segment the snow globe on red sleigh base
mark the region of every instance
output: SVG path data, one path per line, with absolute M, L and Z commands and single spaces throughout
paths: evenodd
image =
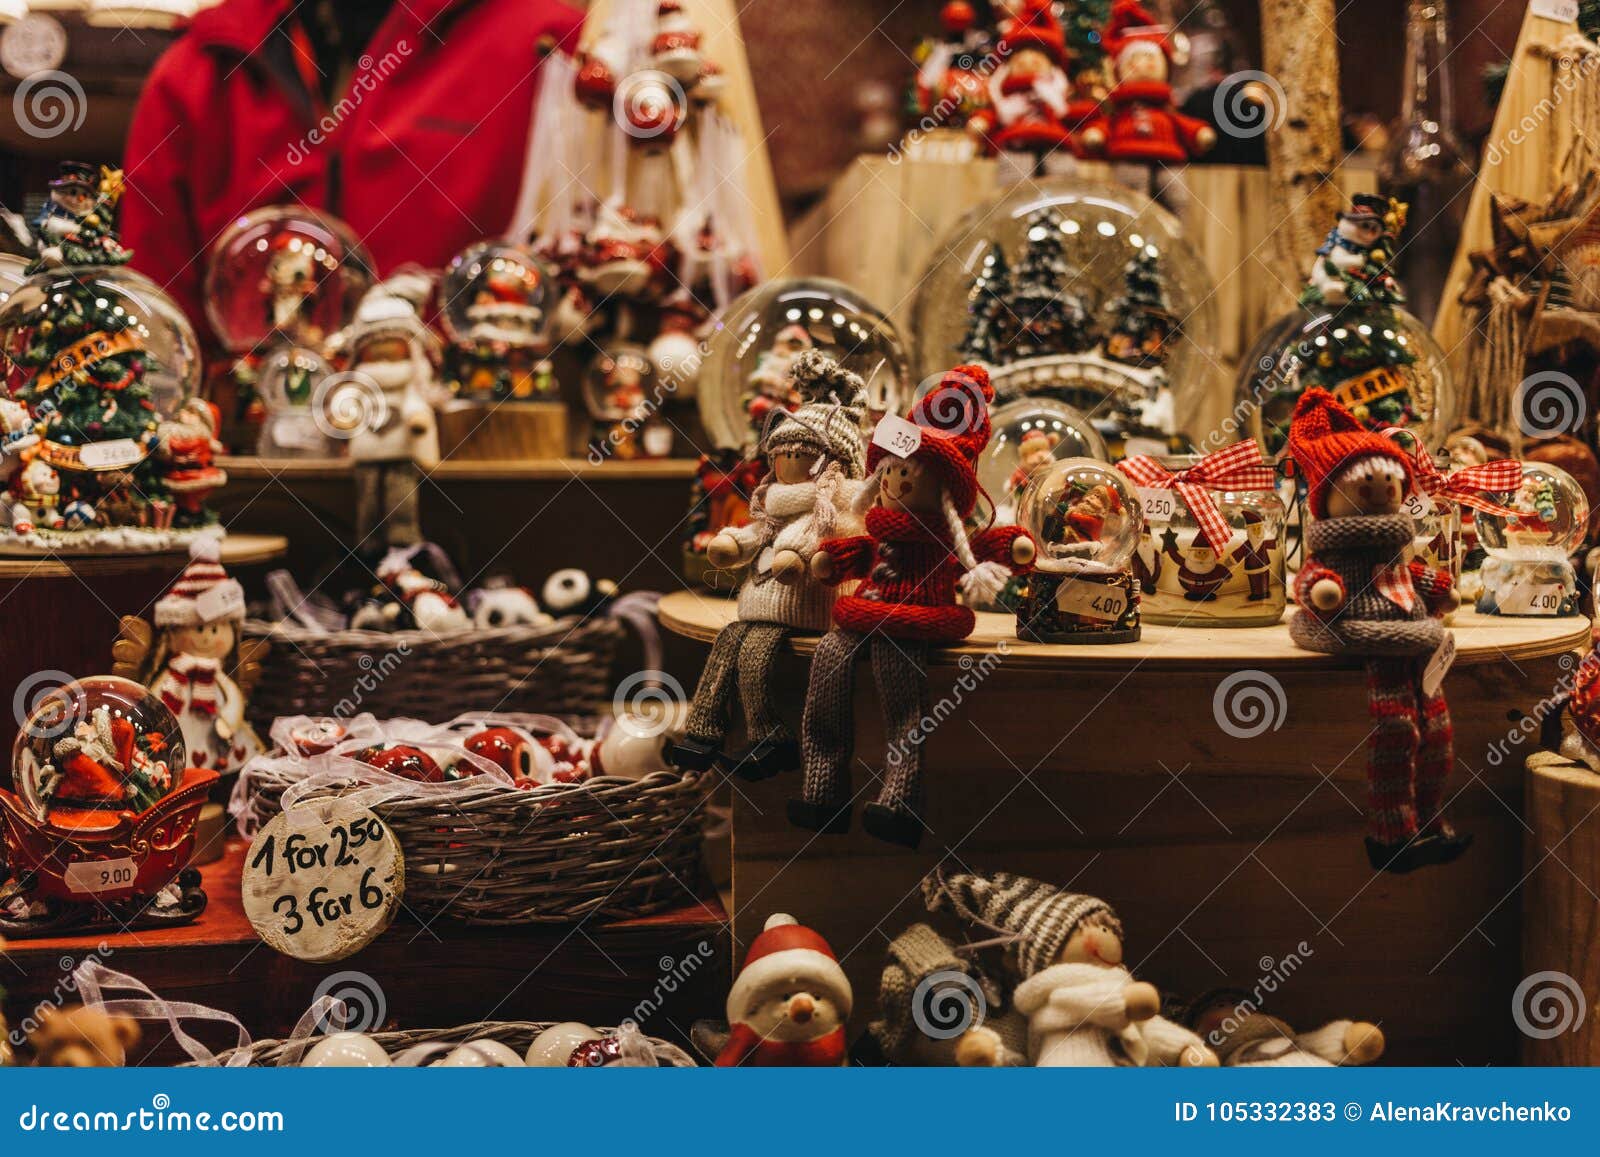
M 122 929 L 179 925 L 194 920 L 207 904 L 197 871 L 186 867 L 193 852 L 196 819 L 217 777 L 214 771 L 187 767 L 187 750 L 176 718 L 147 687 L 116 676 L 97 676 L 59 686 L 38 700 L 13 745 L 10 790 L 0 788 L 0 818 L 4 824 L 5 866 L 0 875 L 0 932 L 10 936 L 39 936 L 84 926 L 106 925 Z
M 1019 505 L 1019 519 L 1039 546 L 1033 572 L 1015 579 L 1006 596 L 1015 605 L 1018 638 L 1035 642 L 1063 644 L 1111 644 L 1137 641 L 1141 636 L 1139 591 L 1128 565 L 1144 524 L 1140 504 L 1127 479 L 1107 464 L 1086 457 L 1059 461 L 1032 477 Z

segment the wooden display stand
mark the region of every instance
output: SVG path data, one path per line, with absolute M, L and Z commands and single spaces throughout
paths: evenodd
M 727 919 L 718 900 L 685 897 L 682 907 L 652 916 L 619 922 L 492 929 L 455 927 L 445 920 L 416 921 L 403 913 L 392 927 L 355 957 L 322 966 L 280 955 L 261 943 L 243 912 L 239 881 L 247 846 L 233 839 L 224 859 L 201 870 L 210 904 L 198 922 L 182 928 L 13 942 L 6 948 L 7 1011 L 15 1025 L 39 1002 L 56 1002 L 74 965 L 90 954 L 114 970 L 135 976 L 166 1001 L 189 1001 L 236 1015 L 256 1040 L 287 1037 L 328 977 L 355 970 L 376 981 L 382 991 L 386 1023 L 406 1028 L 444 1027 L 484 1020 L 577 1020 L 599 1025 L 635 1018 L 647 1032 L 685 1044 L 691 1020 L 720 1007 L 731 979 Z M 172 1063 L 184 1059 L 153 1025 L 148 1027 L 141 1063 Z M 234 1044 L 199 1032 L 209 1047 Z
M 1364 854 L 1366 692 L 1359 662 L 1298 650 L 1283 627 L 1222 630 L 1146 626 L 1140 643 L 1101 648 L 1036 645 L 1017 641 L 1011 616 L 983 614 L 969 643 L 934 653 L 929 702 L 956 705 L 924 744 L 931 832 L 916 853 L 874 841 L 855 826 L 847 837 L 815 836 L 787 824 L 784 803 L 800 791 L 797 774 L 735 787 L 733 817 L 735 940 L 746 945 L 770 912 L 787 911 L 827 934 L 855 986 L 859 1025 L 871 1017 L 886 942 L 925 917 L 917 883 L 935 865 L 1011 870 L 1105 897 L 1116 906 L 1128 931 L 1129 964 L 1164 990 L 1190 994 L 1227 984 L 1249 989 L 1271 976 L 1271 1013 L 1299 1025 L 1350 1015 L 1381 1024 L 1394 1063 L 1474 1063 L 1514 1061 L 1521 1037 L 1505 1010 L 1521 977 L 1516 905 L 1503 902 L 1522 876 L 1521 778 L 1505 705 L 1557 686 L 1566 669 L 1559 656 L 1588 644 L 1589 620 L 1489 618 L 1465 610 L 1457 616 L 1458 657 L 1445 685 L 1456 723 L 1458 770 L 1451 780 L 1451 815 L 1477 842 L 1458 863 L 1405 876 L 1373 874 Z M 871 676 L 864 668 L 857 677 L 855 785 L 859 803 L 874 797 L 884 742 Z M 664 627 L 706 642 L 734 615 L 729 599 L 675 592 L 660 603 Z M 807 667 L 791 658 L 778 664 L 779 698 L 798 727 Z M 1267 723 L 1216 706 L 1239 699 L 1242 680 L 1262 690 Z M 958 690 L 956 679 L 980 680 L 974 690 Z M 802 638 L 794 649 L 806 656 L 815 642 Z
M 1522 908 L 1523 913 L 1522 962 L 1528 988 L 1516 1011 L 1535 1029 L 1523 1042 L 1522 1057 L 1526 1064 L 1600 1066 L 1600 900 L 1600 774 L 1552 752 L 1539 752 L 1526 760 L 1525 795 L 1527 826 Z
M 0 686 L 13 692 L 41 673 L 53 682 L 111 671 L 111 648 L 116 639 L 121 615 L 145 613 L 189 562 L 186 550 L 163 553 L 0 558 L 0 605 L 4 606 L 5 635 L 0 650 Z M 222 539 L 221 562 L 230 571 L 272 562 L 287 553 L 287 540 L 279 535 L 230 534 Z M 11 712 L 0 713 L 0 752 L 8 752 L 18 724 Z
M 538 461 L 562 458 L 568 451 L 568 408 L 559 401 L 504 401 L 490 404 L 454 403 L 438 411 L 437 420 L 441 459 L 457 462 L 478 462 L 488 460 Z

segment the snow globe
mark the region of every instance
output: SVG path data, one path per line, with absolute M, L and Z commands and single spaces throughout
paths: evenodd
M 1481 569 L 1481 593 L 1476 604 L 1479 613 L 1518 616 L 1566 616 L 1578 614 L 1579 591 L 1571 556 L 1581 545 L 1588 529 L 1589 509 L 1583 490 L 1570 474 L 1556 466 L 1525 460 L 1520 484 L 1514 492 L 1489 497 L 1511 512 L 1478 511 L 1475 520 L 1478 537 L 1487 554 Z
M 1082 413 L 1064 403 L 1042 398 L 1021 398 L 996 408 L 991 418 L 991 438 L 976 467 L 981 489 L 989 496 L 995 522 L 1014 523 L 1018 503 L 1031 477 L 1057 460 L 1082 457 L 1107 460 L 1106 446 L 1098 431 Z
M 1124 187 L 1060 176 L 1022 184 L 970 210 L 946 234 L 923 273 L 913 309 L 919 373 L 925 376 L 956 362 L 979 362 L 988 367 L 999 399 L 1046 395 L 1073 405 L 1092 419 L 1114 454 L 1175 452 L 1188 447 L 1183 428 L 1201 402 L 1212 360 L 1203 342 L 1214 329 L 1214 283 L 1197 251 L 1183 237 L 1178 219 L 1150 199 Z
M 1106 644 L 1136 641 L 1141 632 L 1138 590 L 1128 565 L 1142 530 L 1143 520 L 1138 498 L 1126 478 L 1106 463 L 1090 458 L 1072 458 L 1055 462 L 1032 476 L 1019 503 L 1018 520 L 1034 537 L 1039 549 L 1033 571 L 1014 580 L 1009 599 L 1015 607 L 1018 637 L 1028 641 L 1070 644 Z
M 711 439 L 722 448 L 749 448 L 758 442 L 770 414 L 777 409 L 793 410 L 800 402 L 788 381 L 788 367 L 804 349 L 821 349 L 864 380 L 867 391 L 870 422 L 886 413 L 901 412 L 910 401 L 910 362 L 897 330 L 879 308 L 842 283 L 820 277 L 770 280 L 732 301 L 716 320 L 699 377 L 698 400 L 702 420 Z
M 451 261 L 440 283 L 441 319 L 452 346 L 447 357 L 447 379 L 457 396 L 482 401 L 523 400 L 552 397 L 557 387 L 546 355 L 549 349 L 549 312 L 554 303 L 557 272 L 547 262 L 525 251 L 499 242 L 485 241 L 470 246 Z
M 593 434 L 588 453 L 591 461 L 667 458 L 672 449 L 673 429 L 660 414 L 663 390 L 658 381 L 657 368 L 646 347 L 630 342 L 613 342 L 604 347 L 586 366 L 582 380 L 583 398 L 593 420 Z
M 374 280 L 372 258 L 344 222 L 301 204 L 262 207 L 238 218 L 212 245 L 204 285 L 207 319 L 223 346 L 234 354 L 246 355 L 264 344 L 284 341 L 315 348 L 354 317 L 357 305 Z
M 1404 309 L 1405 295 L 1391 268 L 1406 216 L 1404 204 L 1367 194 L 1357 194 L 1312 260 L 1310 275 L 1296 309 L 1269 325 L 1240 364 L 1234 412 L 1269 454 L 1277 454 L 1286 446 L 1289 424 L 1300 395 L 1310 387 L 1325 387 L 1363 423 L 1377 432 L 1396 427 L 1413 429 L 1424 446 L 1435 450 L 1452 425 L 1453 397 L 1446 356 L 1422 321 Z
M 1247 627 L 1276 625 L 1288 604 L 1285 574 L 1287 507 L 1272 485 L 1256 488 L 1207 487 L 1206 496 L 1222 520 L 1221 538 L 1208 534 L 1182 494 L 1175 488 L 1154 488 L 1139 491 L 1145 525 L 1131 559 L 1131 569 L 1142 590 L 1142 614 L 1146 621 L 1167 625 L 1197 627 Z M 1194 455 L 1175 455 L 1160 460 L 1164 469 L 1179 477 L 1202 459 Z
M 265 414 L 258 441 L 258 452 L 262 457 L 283 458 L 332 458 L 340 456 L 344 442 L 330 437 L 319 424 L 312 402 L 319 388 L 335 371 L 319 351 L 284 343 L 268 353 L 261 364 L 257 389 Z
M 116 676 L 97 676 L 60 685 L 36 700 L 12 747 L 12 790 L 0 790 L 0 816 L 5 828 L 5 865 L 15 896 L 0 905 L 0 931 L 10 935 L 38 935 L 92 923 L 115 923 L 128 927 L 186 923 L 206 905 L 198 873 L 186 867 L 193 849 L 196 820 L 217 777 L 214 771 L 188 767 L 183 735 L 172 712 L 145 686 Z

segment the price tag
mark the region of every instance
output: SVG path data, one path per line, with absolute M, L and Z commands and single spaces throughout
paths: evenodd
M 146 455 L 140 444 L 131 439 L 117 439 L 85 444 L 80 451 L 80 460 L 85 468 L 93 470 L 120 468 L 138 464 Z
M 1115 622 L 1126 612 L 1128 605 L 1128 592 L 1120 587 L 1069 579 L 1063 581 L 1058 588 L 1056 602 L 1058 610 L 1083 617 L 1106 622 Z
M 1176 516 L 1176 505 L 1177 501 L 1175 492 L 1169 489 L 1140 487 L 1138 491 L 1143 508 L 1144 518 L 1147 524 L 1162 525 L 1170 523 Z
M 1529 10 L 1534 15 L 1565 23 L 1576 24 L 1579 16 L 1579 0 L 1530 0 Z
M 131 857 L 115 860 L 72 863 L 64 870 L 63 878 L 69 890 L 81 894 L 96 894 L 123 889 L 132 886 L 137 874 L 137 867 Z
M 277 815 L 258 833 L 249 851 L 241 882 L 243 909 L 263 941 L 281 953 L 310 962 L 333 962 L 357 953 L 389 927 L 404 892 L 404 857 L 396 837 L 374 813 L 364 808 L 337 809 L 325 819 L 316 815 L 317 805 L 311 804 Z
M 195 610 L 203 623 L 209 623 L 232 616 L 242 615 L 245 605 L 245 598 L 242 586 L 235 580 L 230 579 L 216 583 L 194 598 Z
M 324 451 L 327 441 L 312 419 L 298 415 L 286 415 L 273 420 L 271 427 L 271 439 L 283 448 L 316 451 Z
M 1434 511 L 1434 503 L 1432 497 L 1420 492 L 1414 491 L 1407 495 L 1402 505 L 1402 511 L 1416 520 L 1420 520 L 1430 517 Z
M 1421 683 L 1424 693 L 1430 696 L 1437 693 L 1456 656 L 1456 641 L 1453 631 L 1447 630 L 1441 642 L 1428 661 L 1423 672 Z
M 1509 615 L 1554 616 L 1559 613 L 1565 594 L 1562 584 L 1542 584 L 1527 582 L 1518 582 L 1507 587 L 1495 597 L 1500 613 Z
M 875 428 L 872 442 L 900 458 L 909 458 L 920 446 L 923 432 L 917 425 L 897 415 L 888 414 L 881 419 Z

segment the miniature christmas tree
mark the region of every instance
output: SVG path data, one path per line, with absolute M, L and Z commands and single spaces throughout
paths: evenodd
M 1002 247 L 996 242 L 991 244 L 968 294 L 968 327 L 957 351 L 964 360 L 999 365 L 1003 360 L 1008 337 L 1013 331 L 1013 319 L 1005 302 L 1013 289 L 1010 271 Z
M 1017 330 L 1011 342 L 1013 357 L 1004 360 L 1085 352 L 1095 346 L 1098 336 L 1084 300 L 1070 289 L 1078 274 L 1067 260 L 1060 219 L 1051 209 L 1041 209 L 1029 217 L 1025 240 L 1005 303 Z
M 1152 246 L 1145 246 L 1123 267 L 1124 293 L 1111 302 L 1112 328 L 1106 343 L 1106 356 L 1124 363 L 1149 369 L 1164 363 L 1168 341 L 1176 334 L 1177 326 L 1168 301 L 1158 253 Z

